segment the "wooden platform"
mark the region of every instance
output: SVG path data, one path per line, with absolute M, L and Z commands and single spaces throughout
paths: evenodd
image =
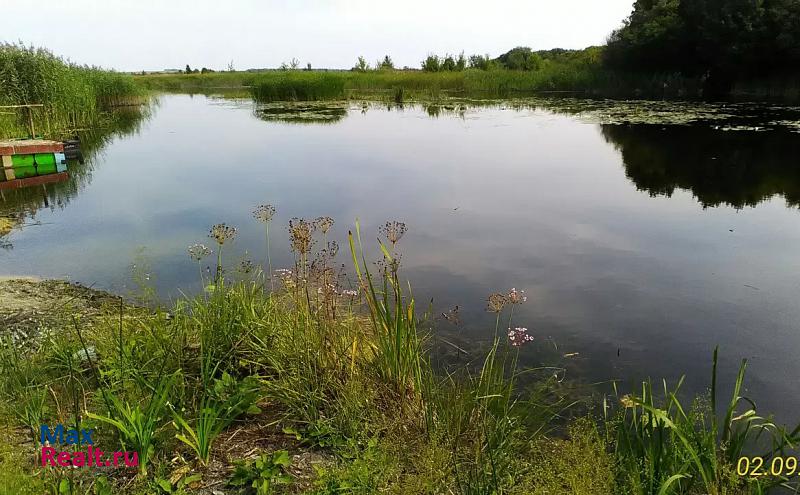
M 51 153 L 64 153 L 64 147 L 62 142 L 46 140 L 20 140 L 0 141 L 0 156 L 8 156 L 22 154 Z
M 56 173 L 20 179 L 16 179 L 0 182 L 0 190 L 19 189 L 19 188 L 35 186 L 52 183 L 62 182 L 68 180 L 69 176 L 68 172 L 59 172 L 61 173 Z

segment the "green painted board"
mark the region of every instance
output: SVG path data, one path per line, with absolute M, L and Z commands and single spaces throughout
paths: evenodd
M 34 155 L 12 155 L 12 167 L 15 169 L 19 167 L 34 167 Z
M 53 153 L 39 153 L 34 155 L 35 157 L 35 161 L 37 165 L 55 165 L 55 158 Z
M 37 172 L 37 175 L 45 175 L 55 173 L 57 172 L 57 167 L 55 163 L 49 164 L 37 164 L 36 168 Z
M 36 170 L 35 166 L 22 167 L 18 167 L 14 166 L 14 172 L 16 179 L 32 177 L 36 176 Z

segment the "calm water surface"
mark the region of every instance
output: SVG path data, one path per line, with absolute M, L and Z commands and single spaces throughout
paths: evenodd
M 796 379 L 800 370 L 800 162 L 800 110 L 784 108 L 674 104 L 670 115 L 658 115 L 671 104 L 615 105 L 571 101 L 518 105 L 392 108 L 357 104 L 319 108 L 297 119 L 271 106 L 255 112 L 252 103 L 196 96 L 164 95 L 148 120 L 105 143 L 85 166 L 74 166 L 74 181 L 40 190 L 4 194 L 0 210 L 24 215 L 24 226 L 1 238 L 0 273 L 64 278 L 123 293 L 131 290 L 131 263 L 143 267 L 164 298 L 199 289 L 197 267 L 185 254 L 188 244 L 206 242 L 209 225 L 223 221 L 240 229 L 229 258 L 264 259 L 263 227 L 251 218 L 252 207 L 265 202 L 278 206 L 272 230 L 273 267 L 292 265 L 285 225 L 289 218 L 329 215 L 337 219 L 333 235 L 343 247 L 338 260 L 347 264 L 346 235 L 357 217 L 370 240 L 385 220 L 404 220 L 410 228 L 400 245 L 405 273 L 420 300 L 433 299 L 437 314 L 459 305 L 462 326 L 441 325 L 451 340 L 465 347 L 491 339 L 493 319 L 484 311 L 487 294 L 515 287 L 527 291 L 528 303 L 516 310 L 515 321 L 538 339 L 524 351 L 532 364 L 540 357 L 580 353 L 565 359 L 569 375 L 589 382 L 619 378 L 627 383 L 648 377 L 675 379 L 686 372 L 688 389 L 701 392 L 708 382 L 712 349 L 719 343 L 728 385 L 742 356 L 751 360 L 748 391 L 766 411 L 775 411 L 782 421 L 797 420 L 800 401 Z

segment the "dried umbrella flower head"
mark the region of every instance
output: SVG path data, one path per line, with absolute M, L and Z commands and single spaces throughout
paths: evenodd
M 341 293 L 343 296 L 347 296 L 354 297 L 358 295 L 358 290 L 346 289 L 341 292 Z
M 325 250 L 324 250 L 326 255 L 332 259 L 335 258 L 338 253 L 339 249 L 339 244 L 335 241 L 329 241 Z
M 257 206 L 253 213 L 254 218 L 264 223 L 268 223 L 272 219 L 276 212 L 276 208 L 274 206 L 267 204 L 264 204 Z
M 328 216 L 324 216 L 322 217 L 318 217 L 314 222 L 314 226 L 318 229 L 324 234 L 326 234 L 334 224 L 334 219 Z
M 244 274 L 248 274 L 254 271 L 255 269 L 255 265 L 251 260 L 247 259 L 240 261 L 240 263 L 238 269 L 239 272 Z
M 195 244 L 190 246 L 187 250 L 189 257 L 199 262 L 200 261 L 214 252 L 209 248 L 202 244 Z
M 400 266 L 402 257 L 400 254 L 396 254 L 390 258 L 385 255 L 379 260 L 375 263 L 382 274 L 387 275 L 391 274 L 396 275 L 399 271 Z
M 519 291 L 515 288 L 512 288 L 506 296 L 509 303 L 514 304 L 521 304 L 527 301 L 527 297 L 524 290 Z
M 407 227 L 405 223 L 396 221 L 389 221 L 379 228 L 379 232 L 387 238 L 393 245 L 397 243 L 403 236 L 407 232 Z
M 487 311 L 496 313 L 500 313 L 503 309 L 508 301 L 506 295 L 498 293 L 493 293 L 488 297 L 487 302 Z
M 534 340 L 533 336 L 532 336 L 527 333 L 528 329 L 523 327 L 517 327 L 513 329 L 509 328 L 509 332 L 508 334 L 509 340 L 512 346 L 518 347 L 522 346 L 527 343 Z
M 303 219 L 294 218 L 289 221 L 289 228 L 292 250 L 296 252 L 304 255 L 309 253 L 314 242 L 313 235 L 315 229 L 315 225 Z
M 209 233 L 209 237 L 215 240 L 221 247 L 225 242 L 234 238 L 237 232 L 236 228 L 229 226 L 224 223 L 220 223 L 222 224 L 217 224 L 212 227 Z

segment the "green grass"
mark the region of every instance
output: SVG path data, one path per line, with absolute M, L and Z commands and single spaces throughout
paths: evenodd
M 258 73 L 222 73 L 136 76 L 135 80 L 142 87 L 155 90 L 184 91 L 218 88 L 249 88 L 253 97 L 259 101 L 341 99 L 350 97 L 396 99 L 398 92 L 408 99 L 428 99 L 450 95 L 503 97 L 518 94 L 542 92 L 566 92 L 589 95 L 616 96 L 698 96 L 699 82 L 672 74 L 659 74 L 645 75 L 608 71 L 598 64 L 554 62 L 546 64 L 538 70 L 526 71 L 498 69 L 488 70 L 469 69 L 461 71 L 428 72 L 416 70 L 342 71 L 273 71 Z
M 714 495 L 730 493 L 762 493 L 779 486 L 797 490 L 791 477 L 771 476 L 760 478 L 747 478 L 736 474 L 737 462 L 741 457 L 752 453 L 748 449 L 764 450 L 760 455 L 768 465 L 775 456 L 791 456 L 798 440 L 800 429 L 789 431 L 758 415 L 755 404 L 749 399 L 741 395 L 745 376 L 746 360 L 741 364 L 729 399 L 722 404 L 718 388 L 718 349 L 713 353 L 710 395 L 696 400 L 691 404 L 683 404 L 679 396 L 683 378 L 671 390 L 664 380 L 660 397 L 649 382 L 643 383 L 639 395 L 627 395 L 620 400 L 621 407 L 616 418 L 607 419 L 610 434 L 615 437 L 616 456 L 622 466 L 619 484 L 631 493 L 662 495 L 699 492 Z
M 50 332 L 42 345 L 17 345 L 7 340 L 0 363 L 0 403 L 13 446 L 41 422 L 97 428 L 96 443 L 105 450 L 139 450 L 140 471 L 111 473 L 112 493 L 193 493 L 200 485 L 227 485 L 269 493 L 304 493 L 609 494 L 757 494 L 774 484 L 795 482 L 797 478 L 752 480 L 734 475 L 737 456 L 771 439 L 770 456 L 799 439 L 800 430 L 787 431 L 758 416 L 751 403 L 741 397 L 744 367 L 725 406 L 718 397 L 715 353 L 710 396 L 689 410 L 678 400 L 678 386 L 658 396 L 647 382 L 640 395 L 622 396 L 619 406 L 606 402 L 606 417 L 565 420 L 570 404 L 558 396 L 559 383 L 552 377 L 524 387 L 519 377 L 536 371 L 519 367 L 518 352 L 499 325 L 514 327 L 514 306 L 523 302 L 514 294 L 494 294 L 497 322 L 491 347 L 462 366 L 445 372 L 434 367 L 428 355 L 429 325 L 400 274 L 399 256 L 405 224 L 390 221 L 379 230 L 383 239 L 376 245 L 364 245 L 358 223 L 348 239 L 355 277 L 339 278 L 327 232 L 331 221 L 325 218 L 312 221 L 293 220 L 289 230 L 296 262 L 291 272 L 284 272 L 275 280 L 258 270 L 231 269 L 225 256 L 236 232 L 216 225 L 215 253 L 192 249 L 197 258 L 216 257 L 217 271 L 199 273 L 205 293 L 180 299 L 168 308 L 149 310 L 124 306 L 109 308 L 109 316 L 85 328 L 79 320 Z M 22 457 L 0 454 L 0 482 L 21 487 L 28 482 L 78 493 L 96 493 L 97 483 L 90 470 L 52 470 L 35 468 Z M 302 479 L 293 474 L 282 451 L 321 455 L 325 460 Z M 253 458 L 233 458 L 228 451 L 239 446 Z M 282 439 L 272 448 L 260 441 L 272 435 Z
M 702 94 L 702 80 L 697 77 L 686 77 L 676 73 L 637 73 L 608 69 L 598 64 L 570 62 L 550 62 L 535 70 L 526 71 L 501 69 L 430 72 L 415 70 L 347 71 L 272 71 L 257 73 L 238 72 L 134 76 L 136 84 L 149 90 L 183 92 L 239 89 L 248 91 L 250 95 L 260 101 L 371 98 L 397 101 L 398 91 L 407 99 L 428 100 L 448 95 L 483 97 L 506 97 L 523 94 L 548 93 L 569 93 L 574 96 L 589 96 L 623 98 L 648 98 L 699 99 Z M 737 82 L 730 95 L 737 100 L 766 99 L 793 102 L 800 98 L 796 76 Z
M 69 133 L 77 129 L 91 126 L 98 122 L 106 110 L 114 106 L 134 104 L 143 101 L 144 92 L 134 81 L 132 77 L 94 67 L 80 66 L 66 62 L 45 49 L 24 46 L 20 44 L 0 43 L 0 106 L 31 104 L 41 104 L 45 107 L 33 109 L 33 117 L 36 134 L 54 137 Z M 28 135 L 27 114 L 22 110 L 0 109 L 0 138 L 24 137 Z
M 251 86 L 253 81 L 260 75 L 256 73 L 240 72 L 215 72 L 203 74 L 158 74 L 136 75 L 132 78 L 138 86 L 149 90 L 178 91 L 208 89 L 226 89 L 245 88 Z

